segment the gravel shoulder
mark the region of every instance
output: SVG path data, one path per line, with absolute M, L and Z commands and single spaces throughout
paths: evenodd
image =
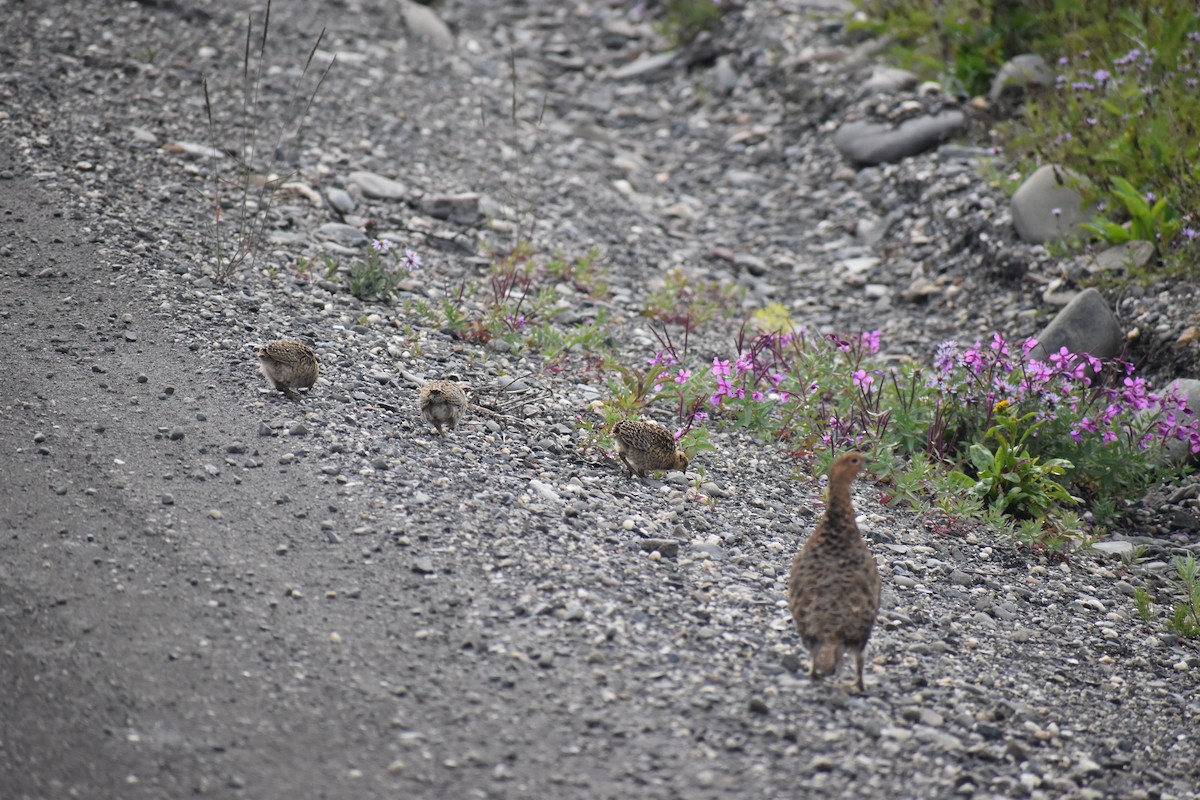
M 889 509 L 871 480 L 855 488 L 861 525 L 885 576 L 882 610 L 868 653 L 865 696 L 808 681 L 784 600 L 788 562 L 821 509 L 821 487 L 784 448 L 726 427 L 690 474 L 630 481 L 611 457 L 579 447 L 578 420 L 605 390 L 578 361 L 565 367 L 461 341 L 441 329 L 287 271 L 297 257 L 339 251 L 318 229 L 337 215 L 291 193 L 275 208 L 264 262 L 223 287 L 200 270 L 204 206 L 193 189 L 208 167 L 164 145 L 205 141 L 200 74 L 237 75 L 245 10 L 229 2 L 36 5 L 0 0 L 9 24 L 0 99 L 0 370 L 0 529 L 0 784 L 14 797 L 775 797 L 779 796 L 1197 798 L 1200 648 L 1138 619 L 1130 595 L 1136 585 L 1171 598 L 1166 559 L 1195 545 L 1156 541 L 1137 569 L 1098 553 L 1052 564 L 989 534 Z M 777 300 L 815 328 L 882 328 L 896 359 L 1042 317 L 1040 282 L 997 275 L 995 254 L 1051 272 L 1050 256 L 1003 238 L 965 237 L 948 203 L 979 229 L 1001 231 L 1002 199 L 966 170 L 922 156 L 905 165 L 847 174 L 829 140 L 833 124 L 852 104 L 849 61 L 828 72 L 804 52 L 831 46 L 816 10 L 784 3 L 743 9 L 729 43 L 742 80 L 718 101 L 705 63 L 630 82 L 612 74 L 651 48 L 654 33 L 615 5 L 569 13 L 553 3 L 444 3 L 459 46 L 451 57 L 414 37 L 395 3 L 298 3 L 276 19 L 272 52 L 303 53 L 327 24 L 326 53 L 340 53 L 291 158 L 300 184 L 322 192 L 367 169 L 411 186 L 403 200 L 363 199 L 356 213 L 418 245 L 427 272 L 405 284 L 403 298 L 436 303 L 462 280 L 484 278 L 488 237 L 523 225 L 540 252 L 601 250 L 612 294 L 601 301 L 563 288 L 567 315 L 613 314 L 616 344 L 631 359 L 645 359 L 656 340 L 637 311 L 671 268 L 698 287 L 718 279 L 745 287 L 744 311 Z M 477 414 L 443 438 L 418 417 L 414 386 L 453 372 L 498 397 L 518 397 L 519 426 Z M 254 345 L 281 336 L 312 337 L 323 377 L 299 403 L 269 393 L 255 367 Z M 494 202 L 493 228 L 433 218 L 421 200 L 471 190 Z M 303 54 L 275 71 L 264 92 L 268 120 L 284 113 Z M 1164 341 L 1178 322 L 1151 290 L 1129 300 L 1130 314 L 1156 314 Z M 726 352 L 736 331 L 716 326 L 691 342 L 705 360 Z M 870 247 L 852 233 L 864 218 L 894 218 L 890 233 Z M 521 77 L 517 98 L 525 123 L 511 126 L 510 55 Z M 935 292 L 904 301 L 918 269 Z

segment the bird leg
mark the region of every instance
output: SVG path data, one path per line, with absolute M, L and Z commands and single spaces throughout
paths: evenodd
M 623 464 L 627 467 L 628 473 L 628 477 L 632 478 L 634 474 L 634 470 L 632 466 L 627 459 L 623 453 L 618 453 L 619 457 Z

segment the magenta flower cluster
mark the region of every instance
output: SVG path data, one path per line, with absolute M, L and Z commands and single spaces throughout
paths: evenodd
M 1186 401 L 1174 387 L 1161 393 L 1151 391 L 1144 378 L 1133 375 L 1133 364 L 1119 359 L 1100 359 L 1090 355 L 1070 353 L 1065 347 L 1042 358 L 1034 357 L 1040 345 L 1033 338 L 1023 341 L 1019 356 L 1013 357 L 1009 343 L 997 333 L 986 347 L 978 341 L 964 349 L 950 341 L 939 347 L 928 383 L 946 402 L 952 397 L 955 408 L 979 408 L 985 413 L 981 428 L 986 430 L 997 412 L 1018 418 L 1031 413 L 1031 424 L 1066 426 L 1070 440 L 1079 443 L 1093 436 L 1106 446 L 1122 441 L 1141 449 L 1172 440 L 1184 442 L 1193 453 L 1200 453 L 1200 420 L 1187 410 Z M 1045 436 L 1039 430 L 1033 436 Z

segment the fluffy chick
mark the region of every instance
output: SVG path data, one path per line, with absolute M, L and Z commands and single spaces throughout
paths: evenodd
M 619 457 L 629 471 L 629 478 L 635 473 L 644 478 L 649 470 L 673 470 L 686 471 L 689 461 L 687 456 L 676 448 L 674 436 L 669 430 L 653 422 L 622 420 L 613 425 L 613 430 Z
M 284 340 L 276 340 L 263 345 L 258 351 L 261 372 L 271 385 L 275 389 L 292 399 L 298 399 L 295 389 L 309 389 L 316 381 L 319 374 L 318 362 L 312 349 L 300 342 Z
M 420 389 L 418 399 L 419 408 L 424 419 L 435 426 L 439 435 L 444 435 L 443 430 L 445 426 L 452 430 L 456 428 L 464 415 L 468 405 L 467 397 L 462 387 L 457 382 L 442 380 L 434 380 L 426 383 Z
M 873 627 L 880 602 L 881 582 L 875 559 L 862 539 L 856 523 L 849 487 L 866 464 L 866 457 L 852 452 L 840 456 L 834 463 L 829 475 L 827 504 L 824 516 L 792 563 L 789 580 L 789 607 L 802 640 L 812 658 L 810 677 L 816 679 L 836 673 L 845 649 L 854 655 L 856 667 L 856 689 L 863 691 L 863 652 Z

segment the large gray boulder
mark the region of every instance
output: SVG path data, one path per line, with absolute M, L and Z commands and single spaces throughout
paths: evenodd
M 1046 327 L 1035 337 L 1040 344 L 1031 353 L 1031 357 L 1043 360 L 1065 346 L 1070 353 L 1089 354 L 1099 358 L 1112 358 L 1121 354 L 1124 343 L 1124 338 L 1119 323 L 1106 301 L 1096 288 L 1087 288 L 1064 307 Z
M 1092 210 L 1084 208 L 1082 194 L 1077 187 L 1087 185 L 1087 179 L 1065 168 L 1046 164 L 1031 175 L 1014 194 L 1011 203 L 1011 213 L 1016 231 L 1024 242 L 1041 243 L 1079 237 L 1085 233 L 1078 226 L 1092 218 Z

